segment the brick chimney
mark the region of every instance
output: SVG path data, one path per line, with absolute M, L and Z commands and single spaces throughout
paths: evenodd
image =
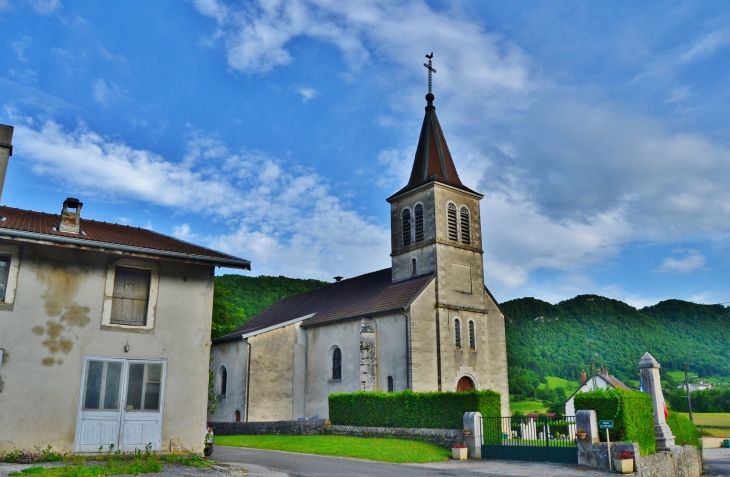
M 582 370 L 580 374 L 580 380 L 581 386 L 585 385 L 587 381 L 587 377 L 586 372 L 585 370 Z
M 12 126 L 0 124 L 0 197 L 1 199 L 7 169 L 10 155 L 12 157 L 12 140 L 14 128 Z
M 80 212 L 83 205 L 77 198 L 67 198 L 63 204 L 63 209 L 61 215 L 61 220 L 58 231 L 63 232 L 75 233 L 78 234 L 80 231 Z
M 609 375 L 608 368 L 603 368 L 603 374 L 607 376 Z

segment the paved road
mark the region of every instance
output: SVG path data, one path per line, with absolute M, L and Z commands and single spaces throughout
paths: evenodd
M 711 476 L 730 476 L 730 449 L 722 448 L 718 449 L 703 449 L 703 464 L 704 475 Z
M 571 477 L 585 476 L 592 477 L 615 475 L 615 473 L 591 471 L 583 467 L 545 463 L 476 460 L 464 461 L 453 461 L 431 464 L 391 464 L 355 459 L 311 455 L 276 451 L 216 446 L 212 458 L 223 463 L 234 463 L 250 470 L 246 477 L 324 477 L 328 476 L 347 477 L 368 477 L 372 476 L 393 477 L 457 477 L 470 476 L 487 477 L 520 476 Z

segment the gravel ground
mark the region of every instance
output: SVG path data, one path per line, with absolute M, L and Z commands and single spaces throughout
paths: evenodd
M 174 464 L 164 464 L 163 469 L 160 473 L 146 474 L 141 474 L 137 477 L 253 477 L 253 475 L 262 475 L 258 473 L 249 473 L 247 468 L 237 466 L 221 465 L 216 465 L 209 467 L 192 467 Z M 10 472 L 19 471 L 29 467 L 41 466 L 48 467 L 69 465 L 65 463 L 16 464 L 0 463 L 0 477 L 7 477 Z

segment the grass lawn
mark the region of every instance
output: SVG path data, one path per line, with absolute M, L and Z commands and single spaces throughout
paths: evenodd
M 564 388 L 567 396 L 568 396 L 574 392 L 579 388 L 580 384 L 578 381 L 572 381 L 568 380 L 558 377 L 550 376 L 546 376 L 546 380 L 548 385 L 551 389 Z M 537 387 L 540 389 L 544 388 L 546 384 L 542 383 Z
M 730 437 L 730 413 L 695 413 L 693 415 L 695 424 L 713 436 L 718 437 Z M 689 418 L 689 413 L 679 413 L 681 414 Z
M 525 414 L 533 412 L 543 413 L 546 412 L 546 408 L 543 406 L 542 401 L 521 401 L 517 402 L 511 401 L 510 404 L 510 408 L 512 413 L 519 411 L 525 413 Z
M 334 456 L 359 458 L 394 463 L 417 463 L 438 462 L 448 460 L 451 454 L 450 450 L 441 448 L 424 442 L 382 438 L 364 438 L 344 436 L 319 435 L 311 436 L 293 436 L 271 435 L 247 436 L 216 436 L 215 445 L 253 448 Z

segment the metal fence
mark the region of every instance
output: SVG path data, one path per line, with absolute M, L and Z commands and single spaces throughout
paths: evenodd
M 484 440 L 482 455 L 486 458 L 520 460 L 527 460 L 561 462 L 577 462 L 577 446 L 575 416 L 531 416 L 514 417 L 483 417 L 483 432 Z

